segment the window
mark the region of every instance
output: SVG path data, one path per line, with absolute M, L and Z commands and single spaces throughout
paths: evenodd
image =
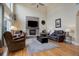
M 11 10 L 12 13 L 13 11 L 13 3 L 6 3 L 7 7 Z
M 2 36 L 3 30 L 2 31 L 3 27 L 2 28 L 3 21 L 3 14 L 4 16 L 3 12 L 4 12 L 3 6 L 0 2 L 0 46 L 1 48 L 3 44 L 2 40 Z

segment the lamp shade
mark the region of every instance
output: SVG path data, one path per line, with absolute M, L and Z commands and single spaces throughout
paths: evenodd
M 64 30 L 67 32 L 68 32 L 72 31 L 69 29 Z
M 10 26 L 12 27 L 9 29 L 13 30 L 17 30 L 18 29 L 14 26 Z

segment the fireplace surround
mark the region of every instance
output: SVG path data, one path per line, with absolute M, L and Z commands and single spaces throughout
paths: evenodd
M 27 16 L 26 19 L 26 31 L 28 36 L 35 36 L 39 35 L 39 19 L 40 18 L 36 17 Z

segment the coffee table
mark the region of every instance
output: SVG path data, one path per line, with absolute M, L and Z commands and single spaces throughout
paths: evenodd
M 37 36 L 37 40 L 42 43 L 48 43 L 48 37 L 44 36 L 46 37 L 42 36 Z

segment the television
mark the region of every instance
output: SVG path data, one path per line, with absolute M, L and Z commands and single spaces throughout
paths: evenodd
M 38 21 L 28 21 L 28 27 L 38 27 Z

